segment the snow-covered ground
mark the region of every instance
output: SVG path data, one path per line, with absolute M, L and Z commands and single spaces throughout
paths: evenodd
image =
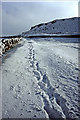
M 2 68 L 2 117 L 5 118 L 57 118 L 79 118 L 80 116 L 79 95 L 79 87 L 78 89 L 79 83 L 79 74 L 80 70 L 78 60 L 79 57 L 78 54 L 80 51 L 79 45 L 80 43 L 74 42 L 71 38 L 67 40 L 59 39 L 51 38 L 45 39 L 47 38 L 39 38 L 37 39 L 23 39 L 23 41 L 17 46 L 8 52 L 3 56 L 3 62 L 1 66 Z

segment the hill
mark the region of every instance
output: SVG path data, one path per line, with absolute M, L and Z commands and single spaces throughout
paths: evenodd
M 47 23 L 43 23 L 36 25 L 32 27 L 31 28 L 29 31 L 21 33 L 23 34 L 21 35 L 26 37 L 27 35 L 38 34 L 79 34 L 80 32 L 80 28 L 79 30 L 80 26 L 79 24 L 80 22 L 80 17 L 72 17 L 74 18 L 62 19 L 57 19 Z

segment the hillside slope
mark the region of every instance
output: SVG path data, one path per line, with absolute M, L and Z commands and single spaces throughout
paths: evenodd
M 22 36 L 25 36 L 29 34 L 46 34 L 44 33 L 49 34 L 69 34 L 80 33 L 80 30 L 79 27 L 80 29 L 79 25 L 80 21 L 80 17 L 73 17 L 75 18 L 62 19 L 54 20 L 50 22 L 46 23 L 39 24 L 32 27 L 31 28 L 29 31 L 25 32 L 22 33 Z

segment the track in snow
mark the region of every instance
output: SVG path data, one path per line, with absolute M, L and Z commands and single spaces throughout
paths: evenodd
M 35 57 L 35 50 L 33 46 L 33 42 L 28 42 L 29 44 L 29 60 L 30 66 L 33 70 L 34 76 L 36 77 L 38 86 L 40 87 L 41 92 L 36 94 L 41 94 L 43 101 L 44 105 L 43 107 L 45 111 L 48 115 L 49 118 L 70 118 L 69 114 L 69 110 L 67 106 L 66 105 L 66 100 L 61 96 L 57 93 L 55 92 L 55 88 L 52 87 L 50 83 L 50 81 L 46 73 L 44 75 L 42 72 L 40 66 L 39 68 L 39 64 Z M 61 76 L 62 78 L 65 76 Z
M 23 117 L 39 118 L 43 117 L 50 118 L 79 118 L 80 107 L 78 105 L 78 100 L 79 102 L 78 95 L 78 90 L 79 78 L 78 73 L 80 70 L 77 66 L 70 61 L 64 59 L 59 56 L 64 54 L 61 51 L 60 54 L 56 54 L 56 50 L 66 50 L 62 48 L 64 48 L 68 49 L 70 47 L 73 52 L 78 53 L 74 51 L 76 50 L 75 46 L 77 45 L 70 44 L 58 43 L 54 41 L 47 41 L 43 39 L 40 39 L 40 41 L 30 40 L 25 40 L 24 45 L 15 50 L 14 48 L 13 51 L 12 51 L 6 54 L 7 55 L 9 56 L 9 53 L 10 53 L 11 56 L 6 59 L 2 66 L 3 66 L 3 70 L 4 74 L 3 79 L 3 117 L 16 117 L 25 118 Z

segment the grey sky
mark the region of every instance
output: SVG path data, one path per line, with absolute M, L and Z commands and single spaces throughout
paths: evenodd
M 30 27 L 40 23 L 47 22 L 52 21 L 50 20 L 65 18 L 73 17 L 77 17 L 78 15 L 78 2 L 76 1 L 63 1 L 61 2 L 3 2 L 2 5 L 2 31 L 3 35 L 13 35 L 18 34 L 24 31 L 28 31 L 30 28 Z

